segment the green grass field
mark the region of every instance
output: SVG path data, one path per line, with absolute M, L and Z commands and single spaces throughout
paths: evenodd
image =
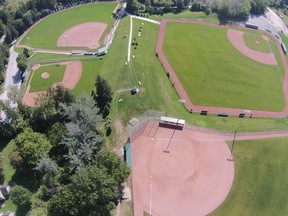
M 86 74 L 86 69 L 83 70 L 83 75 L 91 77 L 88 79 L 81 79 L 77 86 L 73 91 L 74 94 L 80 94 L 84 90 L 89 96 L 94 87 L 95 79 L 97 74 L 99 74 L 109 81 L 114 93 L 111 113 L 113 122 L 121 122 L 124 127 L 131 118 L 135 116 L 139 116 L 149 109 L 160 111 L 169 116 L 184 118 L 187 122 L 197 126 L 216 129 L 229 132 L 233 132 L 239 123 L 239 117 L 220 118 L 212 115 L 206 116 L 202 116 L 196 113 L 190 114 L 184 108 L 178 101 L 179 99 L 175 90 L 171 85 L 164 71 L 155 55 L 156 40 L 158 32 L 158 26 L 144 21 L 143 34 L 139 38 L 137 34 L 141 21 L 133 19 L 134 26 L 133 35 L 135 35 L 139 43 L 138 49 L 132 49 L 132 53 L 137 57 L 132 59 L 133 67 L 126 67 L 124 63 L 127 61 L 127 54 L 128 38 L 122 37 L 129 32 L 129 18 L 125 17 L 121 21 L 116 33 L 113 43 L 108 54 L 98 63 L 102 65 L 97 65 L 97 61 L 82 60 L 82 65 L 90 71 Z M 288 128 L 288 119 L 256 118 L 244 119 L 238 131 L 284 130 Z M 41 62 L 54 62 L 63 55 L 47 54 L 38 53 L 31 59 L 34 63 Z M 134 74 L 141 79 L 142 85 L 142 92 L 132 97 L 129 90 L 137 83 L 134 78 Z M 113 129 L 114 137 L 110 144 L 114 146 L 117 141 L 116 128 Z M 117 103 L 120 98 L 124 99 L 121 103 Z
M 252 215 L 256 216 L 281 215 L 286 215 L 288 210 L 288 199 L 287 194 L 288 184 L 287 180 L 288 176 L 288 166 L 287 161 L 288 153 L 287 138 L 278 138 L 276 139 L 268 139 L 248 141 L 236 141 L 234 150 L 235 176 L 232 189 L 223 204 L 211 214 L 211 216 L 234 215 Z
M 219 19 L 218 21 L 217 16 L 215 13 L 211 14 L 208 16 L 203 12 L 192 12 L 188 10 L 186 10 L 181 13 L 170 13 L 164 14 L 161 16 L 157 15 L 153 15 L 149 16 L 149 19 L 157 20 L 159 21 L 164 18 L 182 19 L 200 19 L 208 22 L 219 23 Z
M 213 27 L 188 23 L 170 23 L 167 24 L 164 42 L 163 50 L 167 58 L 171 64 L 192 102 L 197 105 L 250 109 L 273 111 L 283 111 L 285 104 L 282 88 L 282 77 L 284 73 L 283 65 L 280 58 L 279 52 L 275 54 L 280 67 L 266 65 L 253 61 L 236 50 L 227 39 L 227 28 L 223 28 Z M 277 47 L 274 41 L 270 41 L 270 45 L 275 52 L 273 45 Z
M 54 84 L 52 83 L 60 82 L 64 79 L 63 78 L 65 71 L 66 65 L 53 64 L 51 65 L 43 65 L 33 73 L 32 78 L 30 83 L 31 89 L 30 87 L 30 92 L 44 91 L 51 87 Z M 43 79 L 41 76 L 42 72 L 43 74 L 44 72 L 48 72 L 49 73 L 49 77 L 47 79 Z
M 116 2 L 104 3 L 93 3 L 79 6 L 75 7 L 59 12 L 47 17 L 42 20 L 30 30 L 24 38 L 20 41 L 20 45 L 27 45 L 31 47 L 37 48 L 54 49 L 64 49 L 57 47 L 57 41 L 61 34 L 68 29 L 78 24 L 89 22 L 103 22 L 108 24 L 104 34 L 105 35 L 110 31 L 115 19 L 110 17 L 117 4 Z
M 244 39 L 246 44 L 250 49 L 267 53 L 271 52 L 270 48 L 268 44 L 262 37 L 262 36 L 259 31 L 254 31 L 258 33 L 259 34 L 253 34 L 245 33 L 244 35 Z M 257 44 L 256 42 L 257 40 Z

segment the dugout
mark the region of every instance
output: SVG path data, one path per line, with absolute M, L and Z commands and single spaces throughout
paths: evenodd
M 281 47 L 283 51 L 283 52 L 286 56 L 287 51 L 286 47 L 284 43 L 281 43 Z
M 245 27 L 258 30 L 258 25 L 256 25 L 249 23 L 245 23 Z
M 185 120 L 178 118 L 174 118 L 162 116 L 161 115 L 160 120 L 159 126 L 162 127 L 175 129 L 182 130 L 185 125 Z
M 124 159 L 128 167 L 131 168 L 132 166 L 132 159 L 131 152 L 132 154 L 131 149 L 131 143 L 126 143 L 124 147 Z

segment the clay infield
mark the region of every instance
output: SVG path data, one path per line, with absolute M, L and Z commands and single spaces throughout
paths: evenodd
M 133 142 L 132 151 L 132 157 L 133 161 L 132 169 L 134 204 L 134 215 L 141 216 L 144 211 L 152 215 L 163 216 L 170 216 L 181 215 L 185 216 L 192 215 L 206 215 L 220 205 L 224 200 L 229 192 L 232 185 L 234 173 L 234 167 L 233 162 L 226 160 L 230 155 L 230 151 L 224 140 L 217 140 L 217 135 L 211 135 L 211 140 L 207 141 L 207 137 L 185 128 L 182 130 L 176 130 L 159 127 L 157 122 L 149 122 L 142 134 Z M 164 149 L 168 149 L 170 153 L 163 153 Z
M 159 59 L 166 71 L 169 71 L 170 75 L 170 79 L 174 86 L 180 98 L 185 100 L 184 106 L 190 111 L 195 112 L 207 111 L 208 113 L 215 114 L 223 113 L 224 112 L 230 115 L 238 115 L 246 112 L 242 109 L 230 108 L 222 107 L 200 106 L 194 104 L 190 99 L 184 89 L 175 72 L 167 59 L 164 54 L 162 49 L 164 38 L 166 26 L 167 22 L 182 22 L 187 23 L 187 22 L 200 24 L 205 25 L 223 27 L 227 28 L 227 26 L 220 26 L 216 24 L 208 23 L 202 21 L 196 20 L 180 20 L 166 19 L 162 19 L 160 25 L 157 42 L 156 49 Z M 286 73 L 283 82 L 283 89 L 285 100 L 285 108 L 281 112 L 277 112 L 257 110 L 249 110 L 249 113 L 254 116 L 265 117 L 276 117 L 280 118 L 288 116 L 288 94 L 287 96 L 288 88 L 288 77 L 287 75 L 288 67 L 285 56 L 282 51 L 280 46 L 277 42 L 277 44 Z M 274 55 L 262 53 L 259 58 L 258 52 L 253 52 L 245 46 L 247 48 L 241 48 L 240 52 L 246 55 L 247 57 L 257 59 L 258 63 L 260 60 L 262 63 L 266 62 L 270 64 L 274 64 L 275 63 L 273 59 Z M 229 38 L 235 48 L 235 44 L 239 43 L 239 34 L 235 34 L 236 36 Z M 253 53 L 256 55 L 253 57 Z
M 219 206 L 226 198 L 232 186 L 234 175 L 234 163 L 231 156 L 230 151 L 226 143 L 227 140 L 233 140 L 233 134 L 219 133 L 206 130 L 201 130 L 190 126 L 186 126 L 181 130 L 175 130 L 171 128 L 159 126 L 159 122 L 154 121 L 150 121 L 142 132 L 132 142 L 132 171 L 134 210 L 134 216 L 143 216 L 143 212 L 158 216 L 173 216 L 177 215 L 186 216 L 201 216 L 209 214 Z M 282 132 L 275 132 L 238 134 L 236 140 L 242 140 L 278 137 L 286 137 L 288 134 L 287 130 Z M 169 153 L 162 152 L 167 149 Z
M 60 64 L 65 64 L 66 66 L 65 72 L 62 81 L 59 83 L 55 83 L 53 84 L 54 86 L 60 84 L 64 86 L 66 88 L 72 89 L 76 86 L 80 79 L 82 74 L 82 66 L 81 61 L 73 61 L 69 62 L 64 62 Z M 25 93 L 23 99 L 23 103 L 29 106 L 35 106 L 35 98 L 37 98 L 39 94 L 43 93 L 43 91 L 37 92 L 30 92 L 30 85 L 28 85 Z M 40 66 L 39 64 L 32 66 L 32 70 L 37 70 Z
M 107 24 L 106 23 L 96 22 L 87 22 L 89 23 L 84 23 L 74 26 L 71 28 L 65 31 L 59 38 L 57 42 L 57 46 L 60 47 L 87 47 L 90 49 L 95 49 L 99 47 L 99 41 L 107 26 Z

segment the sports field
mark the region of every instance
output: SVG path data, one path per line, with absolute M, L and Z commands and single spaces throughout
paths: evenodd
M 61 34 L 66 30 L 74 26 L 82 23 L 91 22 L 102 22 L 108 25 L 104 34 L 105 36 L 111 29 L 112 25 L 115 20 L 111 16 L 113 11 L 118 4 L 115 2 L 108 2 L 104 3 L 93 3 L 79 6 L 64 10 L 47 17 L 42 20 L 31 29 L 23 38 L 20 42 L 20 45 L 26 45 L 30 47 L 36 48 L 49 49 L 62 49 L 57 46 L 57 41 Z
M 227 34 L 228 28 L 215 26 L 201 25 L 193 23 L 182 23 L 168 22 L 166 28 L 163 49 L 164 54 L 172 66 L 185 90 L 193 104 L 198 105 L 257 110 L 274 111 L 282 111 L 285 107 L 285 102 L 283 94 L 283 85 L 282 81 L 284 74 L 284 68 L 275 42 L 271 38 L 268 43 L 268 48 L 274 52 L 278 65 L 268 65 L 257 62 L 249 58 L 234 48 L 227 38 Z M 267 49 L 260 36 L 249 34 L 245 41 L 252 41 L 259 37 L 260 50 L 265 53 L 263 49 Z
M 236 215 L 286 215 L 288 207 L 287 186 L 288 188 L 287 180 L 288 176 L 287 155 L 288 151 L 287 138 L 276 138 L 272 139 L 249 140 L 245 141 L 237 141 L 234 150 L 234 160 L 236 172 L 232 189 L 229 195 L 222 205 L 211 214 L 211 216 Z
M 52 84 L 57 82 L 61 82 L 63 78 L 66 66 L 67 65 L 53 64 L 51 65 L 41 66 L 40 68 L 35 71 L 31 80 L 30 86 L 30 92 L 46 91 L 47 89 L 51 87 Z M 42 77 L 40 76 L 45 72 L 49 74 L 49 77 L 45 79 Z

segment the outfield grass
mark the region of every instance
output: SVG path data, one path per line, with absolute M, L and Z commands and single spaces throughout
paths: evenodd
M 60 82 L 63 80 L 64 72 L 65 74 L 66 65 L 54 64 L 50 65 L 43 65 L 33 73 L 30 84 L 31 88 L 30 87 L 30 92 L 44 91 L 51 87 L 54 83 L 59 82 Z M 43 74 L 44 72 L 48 72 L 49 73 L 49 77 L 47 79 L 43 79 L 41 76 L 42 72 Z
M 84 93 L 87 95 L 91 95 L 91 91 L 94 90 L 95 90 L 95 86 L 96 76 L 98 75 L 103 63 L 103 60 L 98 59 L 94 59 L 92 60 L 85 60 L 81 61 L 82 65 L 82 74 L 80 79 L 78 83 L 74 89 L 72 91 L 73 94 L 78 95 Z
M 24 38 L 20 41 L 20 45 L 27 45 L 35 48 L 58 49 L 64 49 L 57 47 L 57 41 L 61 34 L 68 29 L 78 24 L 89 22 L 103 22 L 108 24 L 108 25 L 104 34 L 109 32 L 114 22 L 114 18 L 110 17 L 117 4 L 116 2 L 106 2 L 104 3 L 93 3 L 79 6 L 64 10 L 47 17 L 42 20 L 30 30 Z
M 149 16 L 150 19 L 157 20 L 159 21 L 164 18 L 182 19 L 198 19 L 209 22 L 218 23 L 219 23 L 219 21 L 217 17 L 217 14 L 214 13 L 208 16 L 203 12 L 192 12 L 188 10 L 186 10 L 181 13 L 170 13 L 164 14 L 161 16 L 157 15 L 153 15 Z
M 288 185 L 287 181 L 288 175 L 288 166 L 287 162 L 288 152 L 288 145 L 287 147 L 288 138 L 280 138 L 278 139 L 273 139 L 246 141 L 237 141 L 234 150 L 235 176 L 232 188 L 224 203 L 210 215 L 212 216 L 233 215 L 268 215 L 286 215 L 288 208 L 288 200 L 287 193 Z
M 259 35 L 245 33 L 244 35 L 244 39 L 246 44 L 249 48 L 254 50 L 263 52 L 267 53 L 271 52 L 270 47 L 269 49 L 269 45 L 261 36 L 263 35 L 259 34 Z M 258 43 L 255 42 L 257 41 Z
M 285 104 L 282 88 L 282 81 L 280 77 L 282 64 L 279 67 L 266 65 L 253 61 L 235 49 L 227 39 L 227 28 L 222 28 L 186 23 L 168 23 L 166 29 L 163 50 L 181 82 L 192 102 L 197 105 L 237 108 L 243 109 L 275 111 L 283 111 Z

